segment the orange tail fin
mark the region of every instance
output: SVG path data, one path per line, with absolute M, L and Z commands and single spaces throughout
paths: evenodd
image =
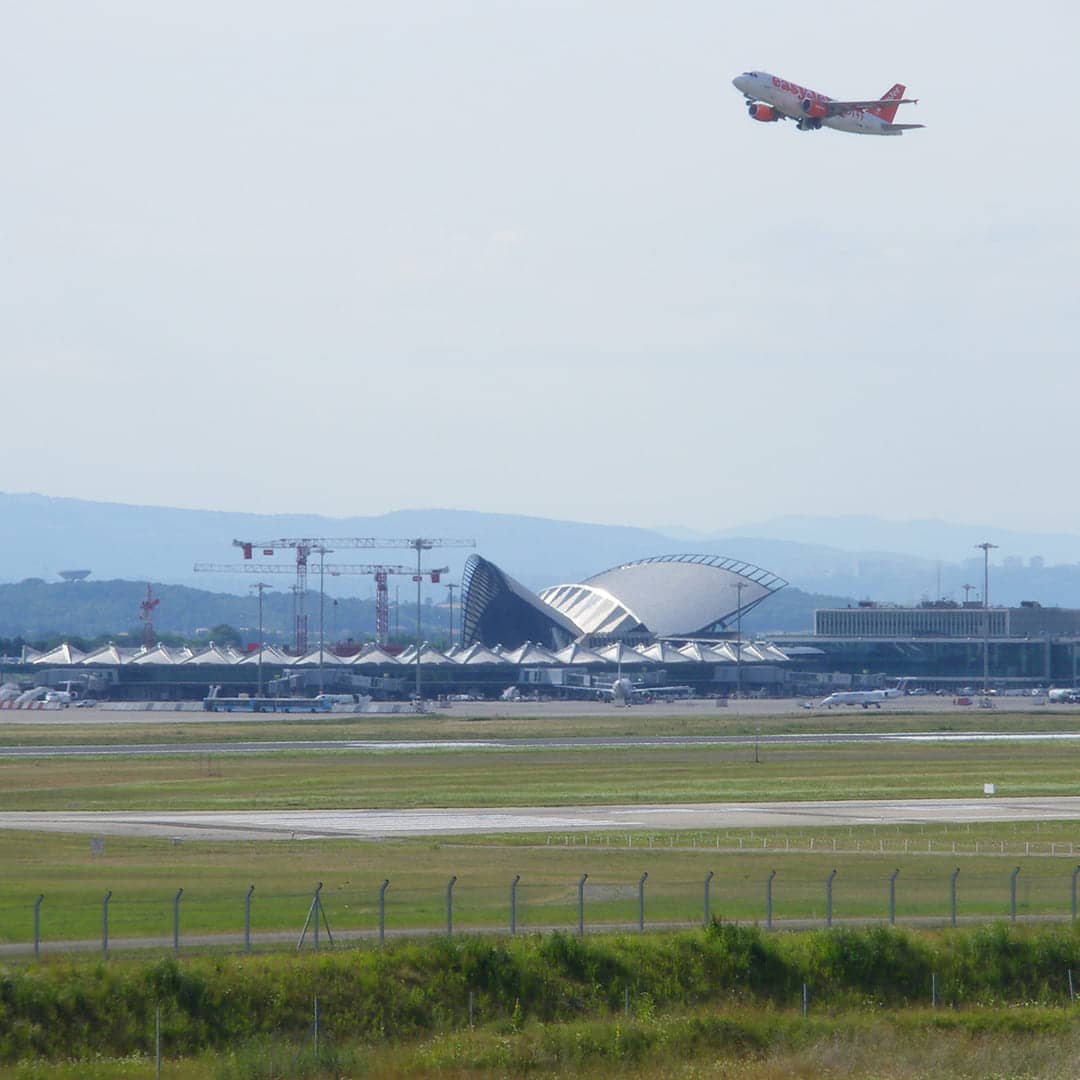
M 888 123 L 892 123 L 898 109 L 898 105 L 887 105 L 870 111 Z M 901 84 L 895 84 L 893 87 L 883 94 L 881 100 L 897 101 L 903 97 L 906 87 Z

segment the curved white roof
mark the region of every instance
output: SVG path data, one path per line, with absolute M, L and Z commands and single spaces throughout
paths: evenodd
M 630 633 L 642 627 L 642 620 L 610 591 L 587 584 L 565 584 L 546 588 L 539 595 L 542 600 L 568 618 L 583 632 L 590 635 L 621 635 Z
M 739 609 L 747 611 L 786 584 L 781 578 L 753 565 L 715 556 L 677 555 L 650 558 L 612 568 L 590 578 L 578 586 L 559 586 L 542 592 L 542 598 L 575 620 L 585 634 L 627 632 L 633 619 L 657 637 L 688 635 L 713 627 L 733 617 Z M 617 608 L 601 602 L 603 597 L 611 597 Z M 618 619 L 618 631 L 605 627 Z

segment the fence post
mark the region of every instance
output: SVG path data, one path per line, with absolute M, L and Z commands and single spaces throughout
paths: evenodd
M 893 872 L 890 877 L 889 910 L 889 917 L 890 925 L 895 925 L 895 887 L 896 879 L 900 871 L 898 867 Z
M 704 925 L 707 929 L 710 919 L 710 887 L 711 881 L 714 875 L 714 871 L 709 871 L 705 879 L 704 886 Z
M 584 899 L 584 887 L 588 876 L 585 872 L 581 877 L 578 883 L 578 930 L 579 936 L 583 936 L 583 921 Z
M 389 879 L 384 879 L 379 891 L 379 942 L 381 947 L 384 943 L 385 939 L 385 893 L 390 884 Z
M 774 868 L 769 874 L 766 885 L 766 926 L 767 930 L 772 930 L 772 914 L 773 910 L 772 883 L 776 873 Z
M 34 904 L 34 957 L 36 961 L 39 957 L 40 941 L 40 907 L 45 895 L 40 893 Z
M 251 948 L 250 922 L 251 898 L 256 886 L 252 884 L 246 894 L 245 899 L 244 931 L 245 937 L 245 952 L 250 954 Z
M 644 932 L 645 909 L 644 902 L 644 889 L 645 883 L 648 877 L 648 872 L 644 872 L 639 879 L 639 932 Z
M 1015 867 L 1010 876 L 1010 918 L 1012 922 L 1016 922 L 1017 907 L 1016 896 L 1016 885 L 1017 877 L 1020 871 L 1020 866 Z
M 511 937 L 516 933 L 516 895 L 517 887 L 521 874 L 514 875 L 511 885 L 510 922 L 510 931 Z
M 184 888 L 180 887 L 175 894 L 173 905 L 174 911 L 173 927 L 174 933 L 174 952 L 179 953 L 179 911 L 180 899 Z
M 107 957 L 108 947 L 108 905 L 113 891 L 108 890 L 104 896 L 103 905 L 102 940 L 102 947 L 103 957 Z
M 838 871 L 834 868 L 828 877 L 826 883 L 826 927 L 831 929 L 832 923 L 832 891 L 833 881 Z
M 956 883 L 961 869 L 957 867 L 951 876 L 950 888 L 951 904 L 951 925 L 955 928 L 957 923 Z
M 1077 918 L 1077 880 L 1080 873 L 1080 865 L 1077 865 L 1074 869 L 1072 876 L 1071 907 L 1072 920 L 1075 922 Z
M 447 888 L 447 930 L 448 938 L 452 937 L 453 929 L 453 916 L 452 899 L 453 889 L 457 879 L 457 875 L 453 875 L 449 880 Z

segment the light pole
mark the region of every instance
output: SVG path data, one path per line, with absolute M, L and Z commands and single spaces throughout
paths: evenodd
M 271 586 L 259 581 L 251 587 L 257 590 L 258 598 L 258 647 L 257 670 L 257 697 L 261 699 L 263 691 L 263 677 L 262 673 L 263 653 L 263 591 Z
M 414 579 L 416 583 L 416 631 L 415 682 L 416 706 L 419 711 L 421 704 L 421 666 L 420 662 L 421 644 L 421 584 L 423 576 L 421 566 L 422 551 L 430 550 L 433 545 L 431 541 L 424 538 L 416 538 L 409 543 L 417 553 L 417 567 Z
M 736 679 L 736 699 L 741 701 L 741 648 L 742 644 L 741 633 L 741 613 L 742 609 L 741 600 L 741 595 L 742 591 L 745 587 L 745 582 L 739 580 L 735 586 L 737 593 L 737 603 L 738 605 L 736 614 L 737 622 Z
M 999 546 L 987 541 L 974 546 L 984 552 L 983 624 L 983 692 L 986 693 L 989 688 L 989 643 L 990 621 L 989 598 L 989 551 Z
M 454 583 L 448 583 L 446 587 L 449 594 L 449 643 L 451 648 L 453 648 L 454 642 L 454 608 L 453 604 L 454 590 L 459 587 Z
M 325 647 L 324 632 L 324 599 L 325 555 L 331 551 L 320 545 L 318 549 L 320 556 L 320 604 L 319 611 L 320 615 L 319 644 L 319 687 L 320 693 L 324 693 L 324 677 L 323 656 Z

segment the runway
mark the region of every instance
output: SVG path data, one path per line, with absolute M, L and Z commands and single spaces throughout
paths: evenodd
M 1001 822 L 1080 821 L 1080 797 L 1033 797 L 947 800 L 884 800 L 574 807 L 461 808 L 417 810 L 363 810 L 231 812 L 194 811 L 167 813 L 148 811 L 96 812 L 0 812 L 0 829 L 110 836 L 173 838 L 178 841 L 376 839 L 413 837 L 606 831 L 629 832 L 771 828 Z
M 1080 732 L 909 732 L 866 732 L 741 735 L 586 736 L 472 739 L 381 740 L 371 739 L 248 741 L 207 741 L 195 742 L 0 746 L 0 759 L 139 756 L 172 756 L 218 754 L 260 754 L 294 752 L 402 753 L 407 752 L 505 751 L 674 748 L 756 744 L 777 746 L 870 743 L 927 743 L 1080 741 Z

